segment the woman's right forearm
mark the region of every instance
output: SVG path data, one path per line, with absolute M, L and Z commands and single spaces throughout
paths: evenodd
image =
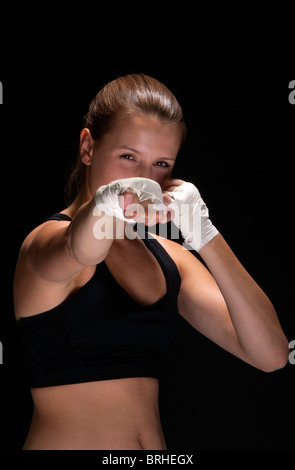
M 97 209 L 94 198 L 80 207 L 69 226 L 67 234 L 67 242 L 69 251 L 72 257 L 78 261 L 82 265 L 88 266 L 97 264 L 104 260 L 112 244 L 114 237 L 114 229 L 116 222 L 115 217 L 109 216 Z

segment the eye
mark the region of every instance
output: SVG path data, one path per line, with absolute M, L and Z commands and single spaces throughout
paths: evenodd
M 169 166 L 166 162 L 162 161 L 158 161 L 160 162 L 155 162 L 155 165 L 158 166 L 165 168 L 168 168 Z
M 135 160 L 133 156 L 129 154 L 122 154 L 124 155 L 120 155 L 120 159 L 121 158 L 129 160 Z

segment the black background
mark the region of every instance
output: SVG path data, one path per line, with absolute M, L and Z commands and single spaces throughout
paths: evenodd
M 0 450 L 13 450 L 21 447 L 30 422 L 31 404 L 29 393 L 24 384 L 12 305 L 12 285 L 14 268 L 20 244 L 28 232 L 53 213 L 65 208 L 63 193 L 66 179 L 76 156 L 83 115 L 87 112 L 88 104 L 101 86 L 120 75 L 143 72 L 165 83 L 175 94 L 182 106 L 189 133 L 176 165 L 174 175 L 197 185 L 210 210 L 211 218 L 249 272 L 272 300 L 289 341 L 295 338 L 293 291 L 293 220 L 294 208 L 293 185 L 295 105 L 288 103 L 288 83 L 295 78 L 291 57 L 282 46 L 265 40 L 250 46 L 247 35 L 241 44 L 234 37 L 225 45 L 220 43 L 219 36 L 209 45 L 207 32 L 201 40 L 193 35 L 172 44 L 169 36 L 162 34 L 154 44 L 142 47 L 140 34 L 123 44 L 119 41 L 112 45 L 105 36 L 97 38 L 89 52 L 89 39 L 84 37 L 75 45 L 65 36 L 62 42 L 53 46 L 51 41 L 38 42 L 39 36 L 33 35 L 23 46 L 21 36 L 15 44 L 11 35 L 9 53 L 2 57 L 0 79 L 3 85 L 4 104 L 0 106 L 2 221 L 2 290 L 3 306 L 0 317 L 0 340 L 3 345 L 3 363 L 0 367 L 1 394 L 0 399 Z M 295 365 L 288 364 L 284 369 L 270 374 L 263 373 L 241 362 L 207 340 L 182 321 L 179 331 L 164 360 L 160 390 L 160 409 L 168 450 L 188 449 L 203 450 L 294 449 L 294 381 Z M 131 33 L 130 28 L 122 28 L 124 38 Z

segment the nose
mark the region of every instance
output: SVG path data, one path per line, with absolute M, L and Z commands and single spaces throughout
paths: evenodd
M 140 166 L 142 167 L 138 169 L 138 173 L 137 176 L 140 177 L 151 179 L 154 179 L 153 174 L 154 174 L 152 166 L 148 166 L 146 165 L 144 166 Z

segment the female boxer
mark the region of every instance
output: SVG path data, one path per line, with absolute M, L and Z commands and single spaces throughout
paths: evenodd
M 210 221 L 207 208 L 196 187 L 190 183 L 171 179 L 171 173 L 186 132 L 181 109 L 173 94 L 162 84 L 150 77 L 141 74 L 121 77 L 106 85 L 91 103 L 80 138 L 79 158 L 70 182 L 71 203 L 64 209 L 46 220 L 28 235 L 21 248 L 16 269 L 14 286 L 15 314 L 22 337 L 27 374 L 34 404 L 33 420 L 23 449 L 166 449 L 158 411 L 158 379 L 161 354 L 173 335 L 180 314 L 195 328 L 226 350 L 255 367 L 268 372 L 286 365 L 289 351 L 288 344 L 272 304 L 238 260 L 222 236 Z M 189 251 L 174 241 L 136 231 L 135 222 L 143 222 L 147 228 L 159 221 L 163 224 L 172 217 L 187 244 L 199 252 L 208 269 Z

